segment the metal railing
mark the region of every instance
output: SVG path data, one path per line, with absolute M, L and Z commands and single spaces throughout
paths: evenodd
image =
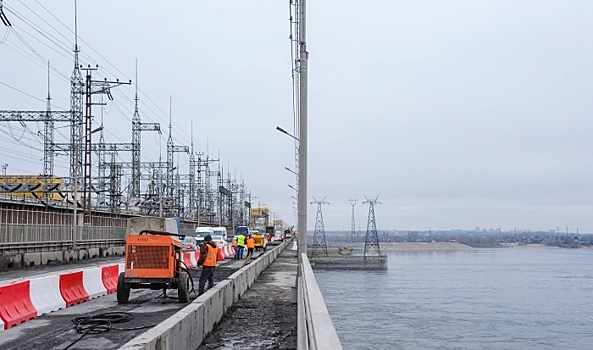
M 0 255 L 20 253 L 52 251 L 59 251 L 73 248 L 72 226 L 44 225 L 6 224 L 0 224 Z M 79 226 L 77 232 L 76 245 L 80 248 L 103 248 L 117 246 L 123 246 L 126 233 L 126 227 L 117 227 Z
M 325 350 L 342 349 L 342 346 L 334 327 L 312 269 L 310 263 L 306 254 L 302 254 L 299 268 L 297 306 L 297 350 Z

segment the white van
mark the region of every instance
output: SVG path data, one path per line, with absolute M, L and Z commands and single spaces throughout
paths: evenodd
M 194 235 L 199 246 L 200 245 L 201 246 L 204 242 L 204 238 L 207 234 L 208 235 L 214 236 L 214 229 L 211 227 L 197 227 Z
M 221 238 L 224 242 L 228 242 L 228 240 L 227 231 L 225 227 L 213 227 L 214 233 L 211 235 L 214 237 L 221 237 Z

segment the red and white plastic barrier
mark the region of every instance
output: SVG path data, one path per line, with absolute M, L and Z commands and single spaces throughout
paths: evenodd
M 48 276 L 30 279 L 30 296 L 32 304 L 37 311 L 38 316 L 65 308 L 66 307 L 66 303 L 61 295 L 59 285 L 59 275 L 54 275 L 52 276 Z
M 74 272 L 62 274 L 59 276 L 60 280 L 60 292 L 65 302 L 67 307 L 89 300 L 89 296 L 84 288 L 83 281 L 83 271 L 77 271 L 79 272 Z
M 120 270 L 118 265 L 112 265 L 108 266 L 102 266 L 102 281 L 106 289 L 108 294 L 116 292 L 117 288 L 117 284 L 119 275 L 119 270 Z
M 37 311 L 32 304 L 30 296 L 30 280 L 25 281 L 11 283 L 13 284 L 5 285 L 0 287 L 0 300 L 2 301 L 0 304 L 0 317 L 4 324 L 4 330 L 37 317 Z
M 107 294 L 107 289 L 103 283 L 102 272 L 102 267 L 97 267 L 83 270 L 83 286 L 90 300 Z
M 197 268 L 197 263 L 196 254 L 194 252 L 190 252 L 189 254 L 191 262 L 192 262 L 194 268 Z
M 217 259 L 218 261 L 222 261 L 225 260 L 225 256 L 223 252 L 223 249 L 218 249 L 217 252 Z
M 191 260 L 191 256 L 190 258 L 191 253 L 187 252 L 183 252 L 182 255 L 183 261 L 188 269 L 191 268 L 195 267 L 194 266 Z
M 10 284 L 0 286 L 0 330 L 7 329 L 41 315 L 74 305 L 87 300 L 105 295 L 116 291 L 119 271 L 123 271 L 124 264 L 114 264 L 54 275 L 37 277 L 26 280 L 15 281 Z

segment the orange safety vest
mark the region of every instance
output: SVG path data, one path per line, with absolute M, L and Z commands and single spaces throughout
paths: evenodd
M 254 248 L 255 246 L 255 239 L 251 238 L 250 237 L 247 241 L 247 248 Z
M 235 241 L 233 241 L 232 245 L 233 247 L 237 247 L 237 242 Z
M 207 244 L 208 252 L 208 253 L 204 262 L 203 261 L 203 266 L 211 266 L 215 267 L 216 266 L 217 258 L 217 251 L 218 249 L 211 246 L 212 245 Z

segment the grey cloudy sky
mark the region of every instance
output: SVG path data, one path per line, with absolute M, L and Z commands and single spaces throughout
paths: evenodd
M 471 229 L 475 226 L 544 230 L 557 228 L 593 232 L 592 212 L 593 86 L 593 1 L 356 1 L 308 0 L 309 97 L 309 195 L 330 202 L 324 208 L 325 229 L 350 229 L 350 198 L 358 198 L 356 224 L 364 231 L 368 206 L 361 201 L 380 196 L 376 211 L 378 229 Z M 134 79 L 134 59 L 139 62 L 140 109 L 143 121 L 167 123 L 170 95 L 173 101 L 174 138 L 177 145 L 189 145 L 191 119 L 197 151 L 209 151 L 233 177 L 242 178 L 255 196 L 288 222 L 295 222 L 289 185 L 296 180 L 283 166 L 294 167 L 293 141 L 274 130 L 277 125 L 292 129 L 291 68 L 289 42 L 288 1 L 83 1 L 78 1 L 82 64 L 99 64 L 98 77 Z M 65 77 L 54 72 L 51 84 L 54 105 L 68 109 L 72 34 L 35 1 L 4 0 L 7 15 L 22 38 Z M 46 94 L 46 67 L 13 32 L 0 47 L 0 81 L 43 100 Z M 107 142 L 130 142 L 133 88 L 119 88 L 104 113 Z M 8 173 L 39 173 L 42 169 L 40 144 L 15 145 L 5 124 L 0 139 L 0 161 L 9 163 Z M 0 109 L 44 109 L 46 104 L 0 84 Z M 44 0 L 41 4 L 71 29 L 73 25 L 73 2 L 60 0 Z M 166 138 L 143 133 L 143 161 L 158 160 L 159 142 L 164 150 Z M 30 20 L 54 36 L 54 43 L 24 24 Z M 315 227 L 315 206 L 309 206 L 309 228 Z M 67 175 L 66 157 L 58 162 L 58 174 Z M 13 136 L 18 138 L 23 130 L 13 126 Z M 0 43 L 6 29 L 0 26 Z M 37 124 L 26 127 L 36 133 Z

